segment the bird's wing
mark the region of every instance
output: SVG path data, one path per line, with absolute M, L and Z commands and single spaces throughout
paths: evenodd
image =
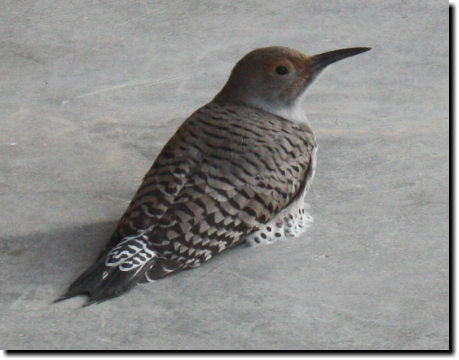
M 253 231 L 270 220 L 279 212 L 291 203 L 304 187 L 310 167 L 312 149 L 315 145 L 313 136 L 309 129 L 255 109 L 244 107 L 228 107 L 211 104 L 194 113 L 181 127 L 165 147 L 148 173 L 117 228 L 110 248 L 127 237 L 137 235 L 143 231 L 147 235 L 151 247 L 159 256 L 176 262 L 186 267 L 195 266 L 228 247 L 239 242 L 243 236 Z
M 311 153 L 316 144 L 310 129 L 255 109 L 239 106 L 225 106 L 210 104 L 199 110 L 186 120 L 164 148 L 148 173 L 118 225 L 111 239 L 97 261 L 74 282 L 62 299 L 86 292 L 91 296 L 88 304 L 105 300 L 119 295 L 140 281 L 160 278 L 182 269 L 197 266 L 223 250 L 240 242 L 245 236 L 268 222 L 298 196 L 306 185 L 311 169 Z

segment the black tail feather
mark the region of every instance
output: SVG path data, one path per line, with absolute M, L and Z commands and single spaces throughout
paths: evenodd
M 101 256 L 96 263 L 80 275 L 70 286 L 65 294 L 54 301 L 55 303 L 80 295 L 88 295 L 88 301 L 82 306 L 88 306 L 95 303 L 99 303 L 121 295 L 135 286 L 145 272 L 151 266 L 144 266 L 139 269 L 135 269 L 131 271 L 120 271 L 118 267 L 107 267 L 105 264 L 105 258 Z

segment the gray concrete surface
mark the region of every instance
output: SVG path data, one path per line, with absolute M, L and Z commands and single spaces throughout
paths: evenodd
M 448 8 L 445 1 L 264 1 L 3 1 L 0 10 L 0 348 L 15 349 L 447 349 L 448 340 Z M 333 65 L 314 84 L 304 105 L 319 138 L 319 167 L 308 199 L 315 219 L 313 229 L 300 239 L 255 249 L 240 248 L 230 251 L 198 269 L 137 288 L 119 299 L 82 309 L 83 298 L 50 304 L 92 261 L 109 236 L 144 175 L 166 140 L 193 110 L 210 100 L 224 83 L 234 63 L 250 49 L 274 44 L 295 47 L 311 54 L 350 46 L 371 46 L 373 51 Z

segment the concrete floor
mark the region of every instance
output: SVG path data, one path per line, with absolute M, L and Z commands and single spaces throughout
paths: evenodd
M 102 1 L 1 1 L 0 5 L 0 290 L 0 349 L 448 349 L 448 172 L 448 4 L 438 1 L 337 1 L 146 1 L 124 2 Z M 156 283 L 139 286 L 121 298 L 82 309 L 83 297 L 52 305 L 77 275 L 92 263 L 158 152 L 177 127 L 193 110 L 209 101 L 223 85 L 234 63 L 250 49 L 275 44 L 291 46 L 312 54 L 350 46 L 371 46 L 372 51 L 330 66 L 313 85 L 304 104 L 319 141 L 318 170 L 308 198 L 316 222 L 303 238 L 256 249 L 237 248 L 203 266 Z

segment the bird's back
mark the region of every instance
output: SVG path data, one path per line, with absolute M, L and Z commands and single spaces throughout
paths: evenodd
M 91 274 L 100 278 L 100 282 L 90 282 L 90 287 L 84 285 L 88 280 L 88 272 L 84 273 L 70 288 L 69 292 L 71 296 L 84 292 L 89 293 L 94 301 L 116 296 L 138 282 L 158 279 L 180 270 L 198 266 L 222 251 L 243 241 L 245 236 L 259 229 L 299 196 L 306 185 L 306 180 L 311 171 L 311 155 L 316 145 L 314 135 L 306 124 L 298 124 L 255 108 L 239 105 L 210 103 L 192 114 L 181 126 L 159 154 L 118 225 L 111 239 L 100 256 L 96 268 L 89 269 Z M 102 286 L 106 290 L 97 293 Z

